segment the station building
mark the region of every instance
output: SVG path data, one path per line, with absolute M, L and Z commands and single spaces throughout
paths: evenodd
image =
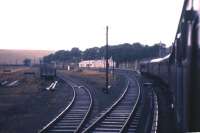
M 105 68 L 106 66 L 106 60 L 104 59 L 100 59 L 102 60 L 86 60 L 79 62 L 79 68 Z M 112 59 L 111 57 L 108 61 L 109 67 L 113 67 L 114 65 L 114 68 L 116 64 Z

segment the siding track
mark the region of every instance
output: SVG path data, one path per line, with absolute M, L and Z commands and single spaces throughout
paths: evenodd
M 116 132 L 123 132 L 126 128 L 127 126 L 125 125 L 129 124 L 129 119 L 133 116 L 131 115 L 135 115 L 135 111 L 137 106 L 138 106 L 140 99 L 140 88 L 139 84 L 136 80 L 128 79 L 128 82 L 125 90 L 119 99 L 109 108 L 93 123 L 87 128 L 82 132 L 86 132 L 84 133 L 93 132 Z
M 82 86 L 78 86 L 72 82 L 70 81 L 66 82 L 70 85 L 73 90 L 73 97 L 68 106 L 57 116 L 49 123 L 42 129 L 38 132 L 41 133 L 58 133 L 65 132 L 70 133 L 79 132 L 82 126 L 89 115 L 91 110 L 93 101 L 90 92 L 86 87 Z

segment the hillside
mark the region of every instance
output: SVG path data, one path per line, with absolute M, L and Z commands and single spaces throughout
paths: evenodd
M 51 54 L 49 53 L 53 53 L 53 51 L 41 50 L 10 50 L 0 49 L 0 64 L 22 64 L 24 59 L 27 58 L 32 59 L 32 62 L 38 63 L 40 58 L 44 57 L 45 56 Z

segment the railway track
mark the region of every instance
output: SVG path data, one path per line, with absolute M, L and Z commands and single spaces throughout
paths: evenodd
M 57 116 L 49 123 L 42 129 L 38 132 L 41 133 L 51 133 L 66 132 L 70 133 L 70 132 L 74 133 L 75 132 L 79 132 L 87 118 L 88 117 L 92 107 L 93 102 L 92 97 L 89 90 L 86 87 L 82 86 L 78 86 L 72 82 L 71 81 L 67 83 L 71 86 L 71 87 L 73 90 L 73 97 L 68 106 Z
M 130 115 L 127 120 L 120 132 L 124 132 L 131 133 L 138 132 L 138 128 L 142 114 L 142 111 L 144 107 L 144 102 L 141 97 L 143 97 L 140 95 L 142 95 L 141 93 L 140 86 L 138 82 L 138 80 L 136 83 L 139 88 L 139 96 L 137 100 L 134 108 L 131 112 Z
M 157 133 L 158 131 L 157 132 L 158 124 L 158 114 L 159 116 L 158 111 L 158 101 L 156 93 L 153 91 L 153 100 L 154 104 L 153 117 L 153 121 L 152 126 L 151 133 Z
M 93 132 L 124 132 L 127 126 L 127 124 L 129 124 L 130 119 L 133 115 L 137 115 L 135 110 L 139 103 L 140 99 L 140 88 L 139 84 L 136 80 L 128 79 L 128 82 L 125 90 L 119 99 L 109 108 L 95 121 L 87 128 L 82 132 L 86 132 L 84 133 Z M 137 128 L 137 124 L 134 128 L 136 129 Z

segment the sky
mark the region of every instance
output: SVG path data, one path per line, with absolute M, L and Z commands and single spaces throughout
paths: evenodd
M 73 47 L 77 47 L 84 51 L 87 48 L 98 46 L 97 47 L 105 45 L 105 31 L 107 24 L 109 27 L 109 45 L 114 45 L 118 44 L 139 42 L 143 44 L 152 45 L 156 43 L 162 42 L 170 46 L 174 40 L 180 16 L 183 3 L 183 0 L 31 0 L 0 0 L 0 49 L 30 49 L 53 50 L 65 49 L 69 50 Z

